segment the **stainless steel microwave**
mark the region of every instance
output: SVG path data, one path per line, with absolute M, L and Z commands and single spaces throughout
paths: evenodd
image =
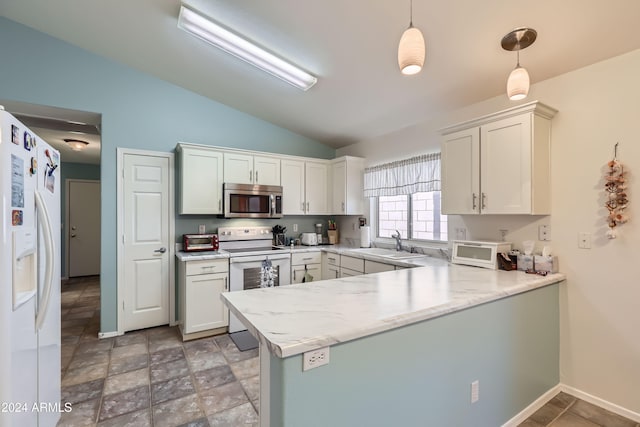
M 223 183 L 223 196 L 224 218 L 282 218 L 282 186 L 257 185 L 245 184 Z

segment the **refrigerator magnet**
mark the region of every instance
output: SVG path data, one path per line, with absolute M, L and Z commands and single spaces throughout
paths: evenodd
M 31 135 L 27 132 L 25 130 L 24 135 L 24 148 L 29 151 L 31 150 Z
M 32 157 L 31 160 L 31 166 L 29 170 L 29 171 L 31 175 L 35 175 L 37 172 L 37 159 L 34 157 Z
M 18 226 L 23 225 L 23 211 L 21 210 L 12 210 L 12 226 Z
M 17 126 L 13 125 L 11 126 L 12 132 L 12 143 L 18 145 L 20 144 L 19 135 L 19 130 Z

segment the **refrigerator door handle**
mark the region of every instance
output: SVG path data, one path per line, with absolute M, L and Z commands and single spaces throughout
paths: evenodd
M 51 292 L 53 285 L 53 277 L 55 254 L 55 247 L 53 241 L 53 231 L 50 222 L 49 214 L 43 198 L 39 191 L 35 190 L 35 200 L 36 210 L 38 214 L 38 223 L 42 226 L 43 232 L 46 256 L 44 281 L 45 285 L 43 290 L 42 297 L 38 305 L 38 310 L 35 325 L 37 330 L 41 329 L 45 319 L 49 303 Z

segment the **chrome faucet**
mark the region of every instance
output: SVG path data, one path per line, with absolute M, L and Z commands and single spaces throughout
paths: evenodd
M 401 251 L 402 250 L 401 239 L 401 234 L 399 230 L 396 230 L 396 234 L 393 234 L 390 236 L 396 240 L 396 249 L 397 251 Z

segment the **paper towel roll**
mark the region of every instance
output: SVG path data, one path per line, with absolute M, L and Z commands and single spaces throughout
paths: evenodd
M 360 229 L 360 247 L 366 248 L 370 247 L 371 243 L 370 238 L 370 227 L 368 226 L 361 226 Z

